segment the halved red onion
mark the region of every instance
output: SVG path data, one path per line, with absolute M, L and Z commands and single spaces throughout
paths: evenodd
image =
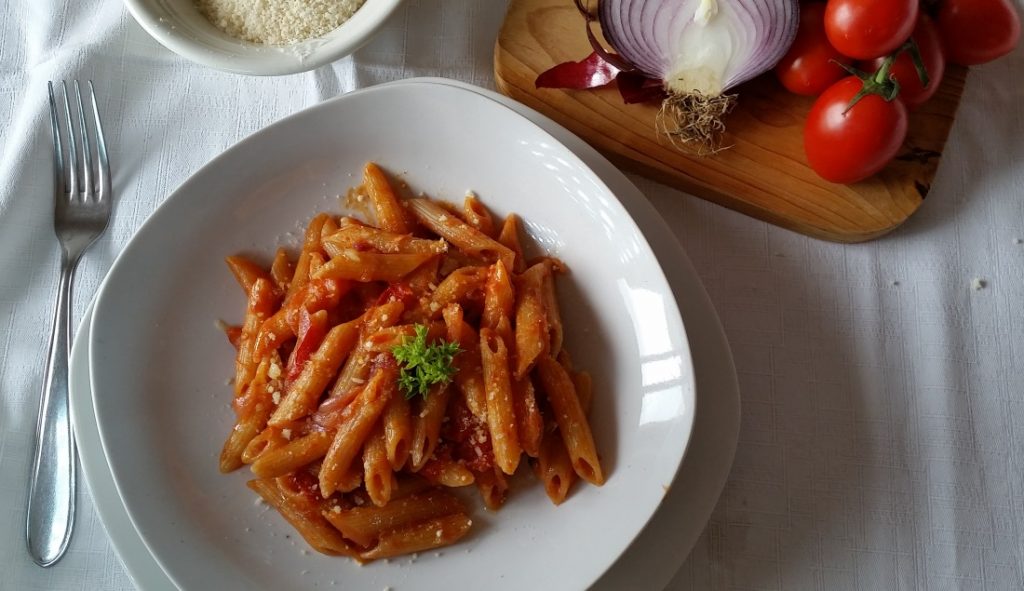
M 608 84 L 614 78 L 626 103 L 663 99 L 657 122 L 659 129 L 677 146 L 702 155 L 717 151 L 724 126 L 721 120 L 735 105 L 735 95 L 725 94 L 731 89 L 773 68 L 793 43 L 799 24 L 799 0 L 598 0 L 598 16 L 605 39 L 614 52 L 604 47 L 593 30 L 593 16 L 580 0 L 575 1 L 586 22 L 587 36 L 595 52 L 582 61 L 560 64 L 538 76 L 537 87 L 584 89 Z
M 669 92 L 677 94 L 697 93 L 711 97 L 719 96 L 734 87 L 770 69 L 782 58 L 794 39 L 799 25 L 799 0 L 599 0 L 598 13 L 605 38 L 619 55 L 647 76 L 662 80 Z

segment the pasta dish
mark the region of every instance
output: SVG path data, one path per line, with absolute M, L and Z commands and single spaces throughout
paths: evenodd
M 280 247 L 268 267 L 240 255 L 226 259 L 247 300 L 242 324 L 223 327 L 237 351 L 233 384 L 236 419 L 220 455 L 220 470 L 227 473 L 247 465 L 255 477 L 247 485 L 290 522 L 316 551 L 368 561 L 432 549 L 455 543 L 469 531 L 472 522 L 461 490 L 477 491 L 488 509 L 497 510 L 506 500 L 511 475 L 532 470 L 555 505 L 564 502 L 577 479 L 601 486 L 605 479 L 587 417 L 592 398 L 591 377 L 575 368 L 563 344 L 563 327 L 555 286 L 556 277 L 568 272 L 562 262 L 549 256 L 525 257 L 520 237 L 520 219 L 513 213 L 497 221 L 474 194 L 467 196 L 461 208 L 425 197 L 402 198 L 377 164 L 368 163 L 355 197 L 367 201 L 373 225 L 349 216 L 320 213 L 309 224 L 296 259 Z

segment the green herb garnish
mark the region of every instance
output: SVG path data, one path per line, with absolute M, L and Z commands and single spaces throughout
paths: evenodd
M 427 326 L 416 324 L 414 338 L 405 337 L 401 345 L 393 347 L 392 354 L 400 365 L 399 384 L 407 399 L 413 399 L 417 394 L 426 398 L 430 387 L 439 384 L 447 384 L 457 371 L 453 364 L 454 356 L 462 351 L 456 343 L 440 340 L 432 344 L 427 343 Z

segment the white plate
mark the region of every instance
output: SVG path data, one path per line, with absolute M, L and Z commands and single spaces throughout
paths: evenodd
M 84 478 L 97 512 L 118 555 L 136 586 L 145 591 L 176 591 L 177 587 L 168 578 L 142 542 L 127 515 L 116 488 L 102 448 L 92 401 L 88 360 L 93 307 L 91 303 L 82 319 L 69 359 L 69 388 L 70 408 L 76 444 Z
M 584 588 L 594 582 L 627 547 L 660 503 L 675 474 L 692 429 L 695 390 L 689 349 L 674 297 L 644 237 L 613 194 L 572 152 L 526 118 L 473 92 L 435 84 L 405 84 L 358 91 L 301 112 L 248 138 L 200 170 L 158 209 L 119 256 L 97 298 L 90 349 L 92 390 L 102 444 L 127 512 L 149 550 L 175 583 L 184 588 L 289 587 L 300 575 L 303 586 L 341 584 L 352 589 L 414 584 L 418 589 L 448 588 L 455 578 L 467 586 Z M 224 255 L 241 251 L 268 253 L 316 211 L 340 207 L 334 197 L 356 182 L 359 169 L 368 158 L 399 169 L 416 189 L 457 200 L 469 189 L 477 191 L 499 216 L 515 210 L 527 221 L 527 230 L 545 250 L 565 260 L 573 272 L 561 290 L 567 325 L 567 346 L 595 378 L 594 431 L 611 478 L 603 488 L 580 487 L 567 504 L 555 509 L 536 486 L 517 491 L 500 513 L 476 515 L 479 525 L 461 545 L 436 555 L 359 567 L 347 561 L 306 552 L 284 521 L 251 502 L 243 472 L 224 477 L 216 472 L 216 455 L 231 421 L 225 378 L 232 372 L 232 352 L 213 326 L 215 318 L 238 319 L 242 300 L 220 261 Z
M 589 145 L 539 113 L 496 93 L 448 79 L 419 79 L 413 80 L 464 87 L 513 108 L 551 133 L 589 165 L 616 194 L 643 231 L 662 264 L 682 311 L 693 353 L 698 402 L 694 430 L 684 461 L 667 496 L 647 527 L 609 571 L 597 582 L 594 589 L 662 588 L 679 567 L 702 530 L 728 474 L 736 447 L 739 424 L 739 393 L 729 348 L 714 310 L 689 261 L 670 230 L 651 205 L 628 179 Z M 71 413 L 85 478 L 99 515 L 118 554 L 137 587 L 146 591 L 172 590 L 176 589 L 143 545 L 120 501 L 101 447 L 88 380 L 88 348 L 91 307 L 83 319 L 70 362 Z

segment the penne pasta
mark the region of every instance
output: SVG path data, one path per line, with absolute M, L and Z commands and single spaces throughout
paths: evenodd
M 380 168 L 375 163 L 368 163 L 364 169 L 364 185 L 373 207 L 380 227 L 385 230 L 397 233 L 409 233 L 414 228 L 407 218 L 404 208 L 400 204 L 390 183 Z
M 319 478 L 321 494 L 326 498 L 339 489 L 343 474 L 347 472 L 383 411 L 389 399 L 394 393 L 395 368 L 393 363 L 383 363 L 359 394 L 345 409 L 333 441 L 327 453 L 320 470 Z
M 515 214 L 509 214 L 505 219 L 500 230 L 497 241 L 513 252 L 514 256 L 514 263 L 512 267 L 513 272 L 517 273 L 521 273 L 526 269 L 525 260 L 522 247 L 519 236 L 519 217 Z
M 349 216 L 342 216 L 338 218 L 338 228 L 339 230 L 347 228 L 353 226 L 372 227 L 356 218 Z
M 454 380 L 456 385 L 463 397 L 469 410 L 476 416 L 482 419 L 486 417 L 487 405 L 478 335 L 472 327 L 464 321 L 461 307 L 457 304 L 451 304 L 445 308 L 443 313 L 446 324 L 448 341 L 457 343 L 462 350 L 460 354 L 456 356 L 454 361 L 456 372 Z
M 285 299 L 281 307 L 261 324 L 256 342 L 255 356 L 265 355 L 269 350 L 277 348 L 296 335 L 303 311 L 312 314 L 322 310 L 333 311 L 347 292 L 352 289 L 352 283 L 333 279 L 307 281 L 304 286 Z
M 261 496 L 267 504 L 275 508 L 303 537 L 315 550 L 326 554 L 356 556 L 355 550 L 333 526 L 322 516 L 320 504 L 312 501 L 304 502 L 295 496 L 286 494 L 275 479 L 259 479 L 248 481 L 247 486 Z
M 343 537 L 365 548 L 373 547 L 383 534 L 397 529 L 449 515 L 464 513 L 464 506 L 455 495 L 435 488 L 428 490 L 398 497 L 383 507 L 370 506 L 356 507 L 348 510 L 330 511 L 325 514 L 330 523 L 339 531 Z
M 375 251 L 382 254 L 442 254 L 448 251 L 447 241 L 442 240 L 433 240 L 414 237 L 410 234 L 403 234 L 391 232 L 367 226 L 355 225 L 349 225 L 324 238 L 323 247 L 331 258 L 339 256 L 346 250 L 355 250 L 360 252 Z
M 426 491 L 433 488 L 430 482 L 416 474 L 410 474 L 404 473 L 397 478 L 397 486 L 392 495 L 392 499 L 398 499 Z
M 365 320 L 360 331 L 360 341 L 355 350 L 350 354 L 329 394 L 330 397 L 341 397 L 346 400 L 350 400 L 353 395 L 353 391 L 365 382 L 370 370 L 369 363 L 371 357 L 372 337 L 383 329 L 393 326 L 399 322 L 404 306 L 401 301 L 391 301 L 374 307 L 366 312 Z
M 279 347 L 288 340 L 295 336 L 295 331 L 288 321 L 287 308 L 283 306 L 259 325 L 254 345 L 256 356 L 263 356 L 268 352 Z
M 408 200 L 408 207 L 420 223 L 455 246 L 463 252 L 491 263 L 501 260 L 508 269 L 514 264 L 514 253 L 503 245 L 448 212 L 443 207 L 428 199 L 419 198 Z
M 295 266 L 295 270 L 286 295 L 286 299 L 291 297 L 306 285 L 310 278 L 309 270 L 311 254 L 320 252 L 321 233 L 324 223 L 331 217 L 327 214 L 319 214 L 312 219 L 307 228 L 302 249 Z
M 472 471 L 465 466 L 450 459 L 440 459 L 432 456 L 418 473 L 432 483 L 443 486 L 452 488 L 468 486 L 475 482 L 475 477 Z
M 415 325 L 411 324 L 406 324 L 391 327 L 383 328 L 368 338 L 365 343 L 364 349 L 371 353 L 387 353 L 391 352 L 393 348 L 400 345 L 408 339 L 415 335 Z
M 429 296 L 437 287 L 439 279 L 438 275 L 441 259 L 441 257 L 434 257 L 408 275 L 405 279 L 407 286 L 413 297 L 419 301 L 420 305 L 429 300 Z
M 294 267 L 289 258 L 286 251 L 283 247 L 279 247 L 277 250 L 271 266 L 270 273 L 273 280 L 276 286 L 282 293 L 286 293 L 290 282 L 294 273 Z
M 453 304 L 464 306 L 478 303 L 482 304 L 488 271 L 488 267 L 461 267 L 448 275 L 437 287 L 432 294 L 429 308 L 432 314 L 436 314 Z
M 517 424 L 515 416 L 507 349 L 501 336 L 492 329 L 484 327 L 480 332 L 480 346 L 485 387 L 487 394 L 487 420 L 496 465 L 505 473 L 510 475 L 514 473 L 520 461 L 521 447 L 518 439 Z
M 485 285 L 484 306 L 481 321 L 481 326 L 496 329 L 503 318 L 510 318 L 515 304 L 515 293 L 506 266 L 499 260 L 489 269 Z M 503 338 L 508 335 L 502 334 Z
M 572 466 L 572 462 L 556 425 L 544 433 L 540 453 L 534 466 L 535 475 L 543 482 L 546 494 L 554 504 L 558 505 L 565 501 L 573 485 L 579 479 Z M 558 354 L 557 360 L 572 378 L 583 413 L 588 414 L 590 404 L 590 390 L 589 375 L 574 372 L 570 354 L 563 348 Z M 585 376 L 585 380 L 576 381 L 578 376 Z
M 561 351 L 564 335 L 564 330 L 554 282 L 554 272 L 564 272 L 564 266 L 560 262 L 554 263 L 549 262 L 549 272 L 545 273 L 542 292 L 549 343 L 548 350 L 553 357 Z
M 390 399 L 382 417 L 384 428 L 386 456 L 393 470 L 398 471 L 405 465 L 409 455 L 412 436 L 412 427 L 410 413 L 410 406 L 408 400 L 403 395 L 394 395 Z
M 363 475 L 366 491 L 373 504 L 377 506 L 385 506 L 390 500 L 393 492 L 397 485 L 392 466 L 388 458 L 384 426 L 382 422 L 378 423 L 364 445 L 363 452 Z
M 360 554 L 360 558 L 367 560 L 385 559 L 397 556 L 430 550 L 450 545 L 462 538 L 468 531 L 473 522 L 464 512 L 434 519 L 383 534 L 375 547 Z
M 300 469 L 315 461 L 324 457 L 333 439 L 331 434 L 323 431 L 313 431 L 307 434 L 292 439 L 290 434 L 283 438 L 288 441 L 282 445 L 263 452 L 251 465 L 252 472 L 259 478 L 269 478 L 282 476 Z
M 345 473 L 340 477 L 337 487 L 337 492 L 346 493 L 354 491 L 364 484 L 364 476 L 363 465 L 359 462 L 353 462 Z
M 495 237 L 495 229 L 493 219 L 490 213 L 481 201 L 473 194 L 468 194 L 464 200 L 462 216 L 465 222 L 484 235 L 491 237 Z
M 372 252 L 363 252 L 353 249 L 344 249 L 317 270 L 316 279 L 326 278 L 351 280 L 363 282 L 378 281 L 393 282 L 401 279 L 436 255 L 431 253 L 384 254 Z
M 514 409 L 517 422 L 516 426 L 519 439 L 524 453 L 531 457 L 537 457 L 539 452 L 544 428 L 544 422 L 536 401 L 534 386 L 529 376 L 525 376 L 524 378 L 513 382 Z
M 565 501 L 571 488 L 577 477 L 572 465 L 572 461 L 558 431 L 549 431 L 544 436 L 535 465 L 535 473 L 542 482 L 547 495 L 554 504 L 558 505 Z
M 235 255 L 226 257 L 225 261 L 234 277 L 246 295 L 250 294 L 253 286 L 257 279 L 272 280 L 270 275 L 260 266 L 246 257 Z
M 237 421 L 222 449 L 220 457 L 220 471 L 226 473 L 241 467 L 243 463 L 242 457 L 246 447 L 264 428 L 273 409 L 271 393 L 279 383 L 269 379 L 267 375 L 271 360 L 268 356 L 263 359 L 257 369 L 256 374 L 242 396 L 235 398 L 233 403 L 237 416 Z
M 576 394 L 572 381 L 563 366 L 549 356 L 542 356 L 537 364 L 538 376 L 550 404 L 562 438 L 572 461 L 573 470 L 582 478 L 596 485 L 603 484 L 604 478 L 589 425 Z
M 438 286 L 441 257 L 434 257 L 406 276 L 402 283 L 402 288 L 407 288 L 409 293 L 406 297 L 408 301 L 408 308 L 403 316 L 403 321 L 419 324 L 428 323 L 436 315 L 430 308 L 432 294 Z
M 324 221 L 321 227 L 320 234 L 321 241 L 320 246 L 322 250 L 323 247 L 323 240 L 327 237 L 335 233 L 339 228 L 339 222 L 332 216 L 328 216 Z
M 318 251 L 319 252 L 313 252 L 309 254 L 308 267 L 308 274 L 311 279 L 316 276 L 320 269 L 325 263 L 326 259 L 322 253 Z
M 327 385 L 355 346 L 362 323 L 360 318 L 347 323 L 336 326 L 329 331 L 320 346 L 305 365 L 297 377 L 288 388 L 280 404 L 270 419 L 270 425 L 279 425 L 310 415 L 316 408 L 317 402 Z
M 244 464 L 252 464 L 262 455 L 287 443 L 288 440 L 282 435 L 282 429 L 274 427 L 267 427 L 257 434 L 246 446 L 242 454 L 241 459 Z
M 268 279 L 258 278 L 254 281 L 250 291 L 246 313 L 239 339 L 239 348 L 236 358 L 236 369 L 234 386 L 235 396 L 241 396 L 254 376 L 260 362 L 267 352 L 256 352 L 256 339 L 259 328 L 264 319 L 269 315 L 276 304 L 277 299 L 273 289 L 272 282 Z
M 435 386 L 421 403 L 419 412 L 412 416 L 412 435 L 410 443 L 410 454 L 409 458 L 411 470 L 415 472 L 420 470 L 433 454 L 439 440 L 442 422 L 445 416 L 451 389 L 447 386 Z
M 514 337 L 515 353 L 515 378 L 520 379 L 524 378 L 533 366 L 539 356 L 546 353 L 550 346 L 547 317 L 544 302 L 543 285 L 545 276 L 550 272 L 546 264 L 538 264 L 529 268 L 519 276 L 516 286 L 517 297 L 515 303 L 515 333 Z
M 487 509 L 494 511 L 500 509 L 506 500 L 507 496 L 508 486 L 507 480 L 502 472 L 499 468 L 495 467 L 494 469 L 485 471 L 477 474 L 475 480 L 482 499 Z

